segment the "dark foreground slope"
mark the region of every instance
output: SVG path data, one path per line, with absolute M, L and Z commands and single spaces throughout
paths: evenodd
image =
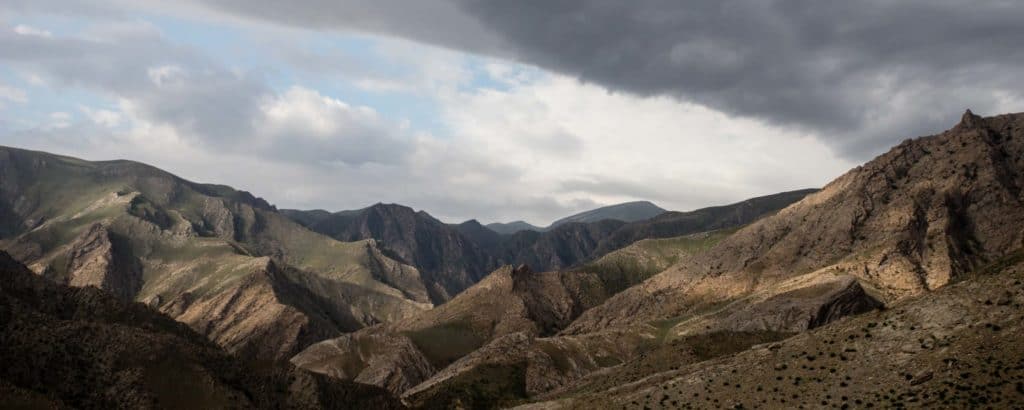
M 94 287 L 75 288 L 56 284 L 36 275 L 0 251 L 0 364 L 0 407 L 13 408 L 400 408 L 401 404 L 380 388 L 336 380 L 330 380 L 291 367 L 257 368 L 227 353 L 187 327 L 141 304 L 122 301 Z
M 758 345 L 744 352 L 694 364 L 677 361 L 662 372 L 640 378 L 619 373 L 616 378 L 584 385 L 555 395 L 566 398 L 526 407 L 547 408 L 822 408 L 1021 408 L 1024 403 L 1024 329 L 1024 259 L 1018 254 L 981 270 L 980 274 L 932 293 L 911 298 L 882 311 L 851 318 L 778 342 Z

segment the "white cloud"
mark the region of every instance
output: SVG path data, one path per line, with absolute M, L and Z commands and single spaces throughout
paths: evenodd
M 147 70 L 147 75 L 152 83 L 158 87 L 162 87 L 174 85 L 179 85 L 185 80 L 185 72 L 183 68 L 176 65 L 161 65 L 163 66 L 152 67 Z
M 834 155 L 828 147 L 810 136 L 770 126 L 758 121 L 734 118 L 708 108 L 667 98 L 642 98 L 609 91 L 562 76 L 552 75 L 513 86 L 506 91 L 482 90 L 452 94 L 444 103 L 445 118 L 461 146 L 474 146 L 474 153 L 491 163 L 517 168 L 521 173 L 518 180 L 481 186 L 485 195 L 511 197 L 524 192 L 542 192 L 567 205 L 590 202 L 609 203 L 637 199 L 651 199 L 668 208 L 684 210 L 797 188 L 820 186 L 854 165 Z M 544 216 L 536 215 L 533 221 L 544 222 Z M 476 181 L 487 181 L 486 176 L 477 176 Z
M 84 106 L 80 106 L 80 111 L 93 122 L 98 125 L 110 128 L 116 127 L 121 124 L 122 118 L 122 114 L 119 112 L 103 109 L 96 109 Z
M 52 33 L 48 31 L 40 29 L 31 26 L 20 24 L 13 27 L 13 31 L 19 35 L 28 36 L 33 36 L 49 38 L 52 37 Z
M 26 92 L 19 88 L 7 86 L 0 84 L 0 100 L 5 100 L 17 103 L 23 104 L 28 102 L 28 98 Z

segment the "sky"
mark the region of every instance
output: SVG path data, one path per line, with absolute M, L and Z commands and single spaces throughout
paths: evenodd
M 361 208 L 378 202 L 407 204 L 448 222 L 524 220 L 538 225 L 597 206 L 646 199 L 665 208 L 684 211 L 772 193 L 822 185 L 907 138 L 937 133 L 954 125 L 967 107 L 982 115 L 1024 111 L 1024 23 L 1024 3 L 1011 0 L 923 0 L 836 2 L 813 0 L 588 1 L 380 0 L 183 0 L 168 2 L 113 0 L 0 0 L 0 144 L 97 160 L 128 159 L 148 163 L 194 181 L 225 184 L 254 193 L 283 208 L 342 210 Z

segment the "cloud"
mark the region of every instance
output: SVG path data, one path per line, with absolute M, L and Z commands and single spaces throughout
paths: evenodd
M 299 4 L 270 1 L 196 0 L 194 4 L 227 15 L 306 28 L 366 31 L 478 53 L 513 59 L 616 90 L 643 96 L 666 96 L 706 105 L 722 112 L 816 133 L 819 138 L 848 158 L 866 159 L 902 138 L 942 130 L 967 107 L 986 114 L 1021 109 L 1020 105 L 1006 106 L 1001 101 L 1021 99 L 1024 87 L 1017 79 L 1024 53 L 1018 42 L 1024 34 L 1024 5 L 1003 0 L 956 1 L 924 0 L 851 2 L 723 0 L 646 0 L 625 2 L 612 0 L 528 1 L 434 0 L 412 3 L 401 1 L 304 1 Z
M 47 38 L 52 37 L 52 33 L 48 31 L 22 24 L 14 26 L 13 31 L 19 35 L 34 36 L 45 37 Z
M 272 61 L 242 62 L 202 47 L 192 47 L 131 14 L 153 5 L 96 0 L 75 5 L 114 8 L 130 16 L 110 19 L 72 34 L 56 30 L 51 37 L 28 36 L 0 27 L 0 65 L 38 80 L 24 99 L 37 103 L 36 89 L 85 91 L 110 104 L 47 108 L 69 112 L 66 129 L 50 126 L 51 120 L 3 138 L 3 142 L 95 159 L 128 158 L 151 163 L 194 180 L 230 184 L 287 207 L 349 209 L 379 202 L 405 203 L 452 222 L 472 218 L 488 221 L 525 219 L 540 226 L 569 213 L 616 202 L 648 198 L 669 209 L 687 210 L 790 189 L 819 186 L 899 139 L 942 129 L 956 121 L 965 106 L 987 113 L 1018 110 L 1024 100 L 1015 75 L 1022 52 L 1015 47 L 1017 6 L 983 1 L 969 9 L 944 1 L 825 6 L 809 2 L 696 1 L 685 4 L 665 1 L 518 2 L 516 7 L 504 3 L 436 0 L 409 2 L 308 1 L 296 6 L 281 3 L 218 1 L 162 6 L 182 16 L 232 23 L 230 37 L 270 38 L 284 25 L 302 34 L 269 41 L 259 54 Z M 405 98 L 428 102 L 433 123 L 425 128 L 394 113 Z M 378 33 L 386 37 L 357 35 L 354 48 L 309 47 L 295 38 L 350 39 L 350 30 Z M 940 22 L 934 28 L 915 23 L 915 16 Z M 20 4 L 38 11 L 48 0 Z
M 412 148 L 409 136 L 403 136 L 403 130 L 384 120 L 371 108 L 364 106 L 353 106 L 339 100 L 321 95 L 317 91 L 295 86 L 282 95 L 266 99 L 260 109 L 262 115 L 257 121 L 258 138 L 254 141 L 263 152 L 280 154 L 292 161 L 331 162 L 340 162 L 353 165 L 360 165 L 371 162 L 378 163 L 402 162 Z
M 172 128 L 178 137 L 213 151 L 234 151 L 280 161 L 323 163 L 337 162 L 358 165 L 370 162 L 388 162 L 399 159 L 410 150 L 398 127 L 387 124 L 369 107 L 349 105 L 300 86 L 293 86 L 282 94 L 275 93 L 258 73 L 227 68 L 199 52 L 170 43 L 149 24 L 114 24 L 78 35 L 62 37 L 23 36 L 14 32 L 0 33 L 0 47 L 13 51 L 0 57 L 0 61 L 45 78 L 45 82 L 67 87 L 79 87 L 103 94 L 118 101 L 119 112 L 88 107 L 80 109 L 88 118 L 99 125 L 116 127 L 125 117 L 136 123 Z M 3 88 L 0 95 L 17 100 L 26 98 L 19 90 Z M 69 117 L 53 118 L 52 127 L 69 127 Z
M 16 103 L 23 104 L 28 102 L 27 94 L 23 89 L 7 86 L 0 83 L 0 100 L 5 100 Z

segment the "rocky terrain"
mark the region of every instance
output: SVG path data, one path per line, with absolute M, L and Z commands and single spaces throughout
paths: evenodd
M 342 369 L 364 369 L 342 353 L 367 333 L 386 340 L 403 339 L 401 353 L 418 353 L 415 376 L 393 385 L 363 379 L 401 394 L 408 404 L 430 408 L 527 406 L 593 408 L 612 403 L 626 407 L 823 406 L 970 405 L 1016 403 L 1017 351 L 1007 345 L 1018 330 L 1013 292 L 1019 284 L 1019 254 L 1024 238 L 1020 189 L 1024 157 L 1024 114 L 982 118 L 967 112 L 956 127 L 939 135 L 909 140 L 789 206 L 744 226 L 701 235 L 640 241 L 576 269 L 540 273 L 508 268 L 497 272 L 445 305 L 405 320 L 400 327 L 379 326 L 316 345 L 294 358 L 298 365 L 351 380 L 360 376 Z M 386 369 L 405 360 L 393 353 L 361 356 L 361 360 L 387 357 Z M 450 341 L 431 353 L 422 340 Z M 569 289 L 599 289 L 614 290 L 583 294 L 597 297 L 583 298 Z M 918 356 L 924 365 L 909 361 L 925 347 L 942 353 Z M 871 380 L 842 395 L 854 377 Z M 416 339 L 411 331 L 429 329 L 433 337 Z M 566 286 L 581 278 L 602 286 Z M 896 344 L 910 356 L 885 354 Z M 1000 370 L 979 370 L 989 363 Z
M 616 296 L 600 307 L 587 312 L 568 330 L 575 334 L 647 320 L 681 317 L 714 304 L 745 296 L 757 288 L 789 280 L 802 275 L 851 275 L 886 304 L 941 287 L 982 266 L 1020 248 L 1023 233 L 1017 221 L 1024 215 L 1020 187 L 1024 182 L 1024 115 L 1014 114 L 983 119 L 967 112 L 956 127 L 939 135 L 905 141 L 887 153 L 843 175 L 819 191 L 767 218 L 747 226 L 698 257 L 686 260 L 638 286 Z
M 439 304 L 447 301 L 479 280 L 488 273 L 504 265 L 526 265 L 538 272 L 576 267 L 642 239 L 675 237 L 696 233 L 742 226 L 795 202 L 816 190 L 802 190 L 750 199 L 739 203 L 687 212 L 667 212 L 647 202 L 627 203 L 598 209 L 565 218 L 543 230 L 520 230 L 510 234 L 500 234 L 474 220 L 455 225 L 445 224 L 425 212 L 394 204 L 377 204 L 364 209 L 327 214 L 323 211 L 287 211 L 283 213 L 311 229 L 342 241 L 355 241 L 373 239 L 394 258 L 417 267 L 420 271 L 432 302 Z
M 12 149 L 0 149 L 0 246 L 28 264 L 36 277 L 7 258 L 4 266 L 36 285 L 133 307 L 177 327 L 151 308 L 187 325 L 177 337 L 198 338 L 193 330 L 217 344 L 145 357 L 186 355 L 167 371 L 188 375 L 207 400 L 250 400 L 254 407 L 284 399 L 287 406 L 322 406 L 328 388 L 318 388 L 322 376 L 376 398 L 354 382 L 382 387 L 415 408 L 583 408 L 978 407 L 1011 408 L 1024 401 L 1024 365 L 1018 343 L 1024 291 L 1024 195 L 1024 113 L 981 118 L 968 111 L 952 130 L 907 141 L 817 190 L 793 191 L 685 213 L 668 212 L 640 221 L 567 222 L 546 230 L 500 234 L 472 220 L 453 226 L 406 207 L 380 204 L 358 211 L 280 211 L 254 196 L 225 187 L 190 183 L 144 165 L 120 161 L 99 163 Z M 105 403 L 98 393 L 39 389 L 52 381 L 15 365 L 0 380 L 2 390 L 27 403 Z M 11 354 L 61 358 L 53 366 L 71 366 L 61 352 L 22 341 L 63 328 L 43 319 L 36 325 L 19 321 L 25 314 L 0 312 L 11 328 Z M 270 374 L 302 381 L 249 395 L 250 380 L 228 370 L 224 379 L 209 379 L 220 372 L 186 364 L 196 360 L 232 360 Z M 115 361 L 102 367 L 102 382 L 129 390 L 143 408 L 166 398 L 144 375 Z M 13 312 L 36 310 L 68 321 L 67 312 L 6 299 L 3 307 Z M 123 333 L 128 347 L 148 336 Z M 287 370 L 289 362 L 321 376 Z M 103 351 L 103 345 L 87 341 L 88 351 Z
M 187 327 L 140 303 L 129 302 L 91 286 L 82 288 L 58 285 L 35 274 L 5 253 L 0 252 L 0 362 L 0 408 L 286 408 L 402 408 L 401 403 L 382 389 L 326 378 L 287 366 L 266 367 L 232 356 Z
M 554 347 L 565 341 L 554 336 L 586 310 L 598 305 L 614 294 L 642 282 L 661 267 L 708 248 L 732 232 L 694 234 L 679 238 L 642 241 L 578 269 L 563 271 L 534 272 L 524 265 L 515 268 L 507 266 L 494 272 L 447 303 L 404 320 L 368 328 L 314 345 L 293 358 L 292 362 L 303 368 L 332 376 L 386 387 L 394 393 L 414 392 L 432 387 L 450 394 L 457 389 L 449 383 L 453 375 L 474 374 L 483 368 L 506 372 L 508 362 L 517 362 L 512 367 L 517 367 L 528 359 L 527 351 L 543 356 L 560 352 Z M 580 345 L 570 344 L 567 349 L 593 348 L 578 353 L 582 355 L 601 355 L 598 346 L 615 345 L 615 338 L 601 337 Z M 601 367 L 595 364 L 590 368 L 564 376 L 549 366 L 535 371 L 559 378 L 547 388 Z M 612 360 L 620 361 L 635 354 L 646 343 L 635 337 L 635 345 L 615 354 L 604 354 Z M 451 404 L 433 399 L 431 406 Z M 475 405 L 496 403 L 489 398 Z M 419 394 L 415 402 L 424 402 L 424 394 Z M 531 388 L 530 392 L 545 391 Z
M 417 269 L 386 256 L 373 240 L 344 243 L 310 231 L 283 216 L 263 200 L 227 187 L 192 183 L 146 165 L 125 161 L 94 162 L 11 148 L 0 148 L 0 206 L 4 228 L 0 246 L 34 271 L 57 282 L 73 286 L 96 286 L 124 300 L 142 301 L 189 325 L 232 352 L 252 352 L 266 359 L 284 361 L 310 343 L 377 323 L 396 320 L 432 306 Z
M 1024 331 L 1024 266 L 1019 253 L 944 288 L 902 300 L 888 309 L 846 319 L 775 343 L 760 344 L 737 354 L 689 364 L 679 356 L 663 358 L 672 362 L 664 370 L 638 378 L 620 372 L 599 382 L 583 383 L 554 395 L 566 398 L 523 406 L 531 409 L 586 408 L 794 408 L 1018 408 L 1024 405 L 1024 347 L 1018 342 Z
M 374 239 L 401 261 L 417 267 L 421 273 L 424 285 L 432 301 L 439 304 L 450 299 L 456 294 L 475 283 L 491 270 L 495 262 L 477 244 L 461 233 L 459 229 L 448 225 L 421 211 L 417 212 L 408 207 L 394 204 L 377 204 L 361 210 L 338 212 L 318 219 L 306 214 L 306 220 L 313 220 L 307 226 L 311 229 L 341 241 L 346 242 Z M 297 211 L 291 211 L 289 215 L 302 214 Z

